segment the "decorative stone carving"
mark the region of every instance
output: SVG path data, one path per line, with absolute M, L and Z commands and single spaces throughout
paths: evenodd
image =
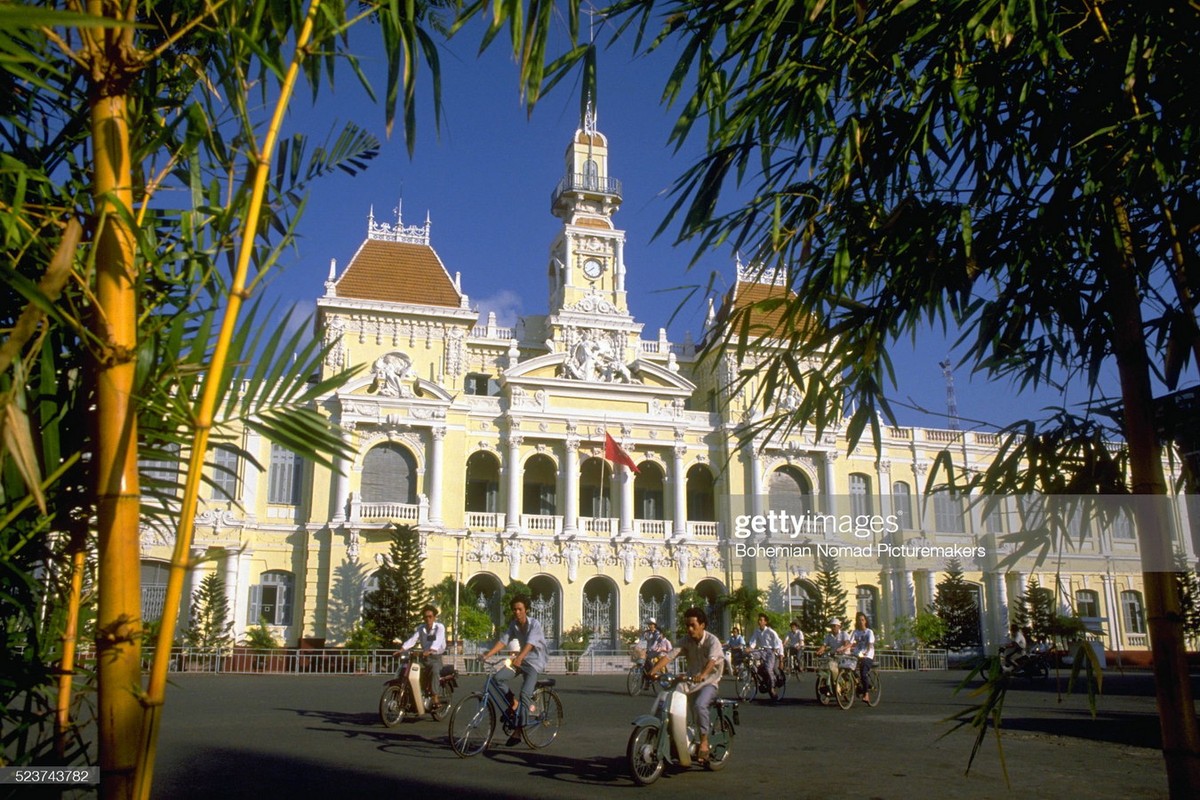
M 353 563 L 357 563 L 359 558 L 360 548 L 360 532 L 355 528 L 351 528 L 347 530 L 347 545 L 346 547 L 348 559 Z
M 509 574 L 510 580 L 515 581 L 519 580 L 520 572 L 520 566 L 524 549 L 521 541 L 517 539 L 513 539 L 508 541 L 504 544 L 503 553 L 509 564 Z
M 325 342 L 328 348 L 325 358 L 325 364 L 332 369 L 337 370 L 342 368 L 346 350 L 343 341 L 345 330 L 345 323 L 339 316 L 331 316 L 325 330 Z
M 674 554 L 678 572 L 679 585 L 687 585 L 689 577 L 689 568 L 693 558 L 693 555 L 687 546 L 677 546 Z
M 634 569 L 637 559 L 637 551 L 631 544 L 625 543 L 620 548 L 618 554 L 618 559 L 621 563 L 623 567 L 623 577 L 626 584 L 632 583 L 634 578 Z
M 397 350 L 379 357 L 372 365 L 372 372 L 373 382 L 370 390 L 376 392 L 384 396 L 409 398 L 413 396 L 412 388 L 409 384 L 414 378 L 411 358 Z
M 671 565 L 672 561 L 670 557 L 661 546 L 655 545 L 650 550 L 648 555 L 644 558 L 643 562 L 655 570 L 659 570 Z
M 722 568 L 722 559 L 718 551 L 715 548 L 707 547 L 700 550 L 698 558 L 698 563 L 706 570 L 711 572 Z
M 582 548 L 576 543 L 572 541 L 567 543 L 563 549 L 562 556 L 567 565 L 567 576 L 569 582 L 575 582 L 578 576 L 578 570 L 580 558 L 582 555 Z
M 534 563 L 543 568 L 553 564 L 561 563 L 563 559 L 547 542 L 542 541 L 534 551 L 526 556 L 527 563 Z

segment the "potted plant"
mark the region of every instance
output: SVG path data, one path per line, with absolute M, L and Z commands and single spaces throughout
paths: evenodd
M 592 629 L 578 624 L 563 632 L 560 642 L 560 649 L 564 651 L 566 671 L 569 675 L 578 673 L 581 655 L 587 648 L 593 634 Z

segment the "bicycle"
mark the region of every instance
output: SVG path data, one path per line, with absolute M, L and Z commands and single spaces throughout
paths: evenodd
M 484 751 L 492 741 L 498 719 L 504 733 L 511 735 L 520 727 L 522 739 L 530 748 L 539 749 L 550 745 L 558 735 L 563 717 L 562 704 L 554 688 L 556 682 L 554 678 L 541 678 L 537 680 L 530 709 L 511 709 L 511 696 L 501 688 L 495 676 L 502 669 L 511 669 L 511 658 L 488 664 L 495 668 L 487 677 L 482 691 L 472 693 L 455 705 L 450 717 L 448 736 L 452 750 L 460 757 L 471 757 Z
M 646 670 L 657 658 L 667 653 L 657 652 L 644 657 L 636 657 L 627 674 L 627 691 L 630 696 L 637 696 L 642 692 L 652 689 L 655 680 L 649 676 Z
M 785 659 L 784 670 L 795 678 L 797 678 L 803 673 L 807 671 L 805 660 L 805 655 L 803 650 L 798 651 L 790 647 L 785 650 Z
M 764 651 L 760 650 L 747 651 L 746 657 L 735 670 L 736 689 L 737 697 L 746 702 L 752 702 L 758 693 L 769 694 L 772 688 L 771 677 L 767 676 L 765 666 Z M 783 699 L 786 689 L 787 677 L 777 662 L 774 677 L 775 701 Z
M 859 656 L 843 656 L 838 658 L 838 672 L 836 678 L 831 681 L 831 672 L 826 659 L 825 666 L 819 669 L 816 685 L 816 696 L 823 706 L 836 702 L 843 709 L 850 709 L 858 695 L 864 693 L 859 674 Z M 881 683 L 878 669 L 872 668 L 869 673 L 867 691 L 870 698 L 866 701 L 871 708 L 877 706 L 881 698 Z

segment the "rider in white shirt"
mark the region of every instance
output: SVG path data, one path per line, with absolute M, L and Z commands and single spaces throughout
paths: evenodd
M 759 613 L 757 620 L 758 628 L 751 635 L 748 646 L 752 650 L 759 649 L 763 650 L 763 663 L 771 682 L 770 697 L 775 700 L 777 693 L 775 687 L 775 668 L 783 654 L 783 643 L 781 638 L 769 625 L 769 617 L 764 613 Z
M 875 654 L 875 636 L 873 631 L 869 626 L 869 621 L 864 612 L 857 612 L 855 619 L 855 630 L 850 634 L 851 642 L 851 652 L 859 658 L 860 691 L 863 692 L 864 700 L 870 701 L 868 676 L 873 666 L 873 661 Z
M 648 675 L 656 658 L 672 651 L 672 642 L 658 629 L 655 617 L 646 621 L 646 627 L 640 642 L 645 651 L 644 669 Z
M 798 620 L 793 620 L 789 626 L 789 631 L 784 640 L 784 644 L 787 649 L 786 652 L 792 655 L 795 660 L 797 665 L 803 665 L 803 651 L 805 644 L 805 637 Z
M 421 676 L 423 688 L 433 699 L 432 704 L 435 709 L 441 704 L 434 686 L 435 676 L 440 676 L 442 665 L 442 655 L 446 649 L 446 635 L 445 626 L 437 621 L 438 609 L 430 604 L 421 609 L 424 623 L 400 646 L 407 651 L 419 643 L 424 663 Z
M 815 656 L 821 656 L 828 653 L 828 668 L 830 672 L 831 681 L 836 678 L 839 669 L 837 656 L 848 652 L 851 643 L 849 635 L 841 630 L 841 620 L 834 618 L 827 623 L 831 630 L 825 637 L 823 644 L 816 652 Z

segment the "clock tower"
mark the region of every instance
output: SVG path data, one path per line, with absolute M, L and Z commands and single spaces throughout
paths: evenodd
M 621 182 L 610 175 L 607 138 L 597 130 L 594 107 L 589 102 L 587 112 L 565 153 L 565 174 L 552 195 L 551 212 L 562 221 L 562 228 L 551 245 L 547 270 L 550 314 L 547 321 L 557 348 L 573 345 L 583 329 L 590 329 L 623 346 L 630 340 L 635 347 L 641 328 L 629 314 L 625 285 L 624 232 L 615 227 L 612 218 L 621 205 Z

